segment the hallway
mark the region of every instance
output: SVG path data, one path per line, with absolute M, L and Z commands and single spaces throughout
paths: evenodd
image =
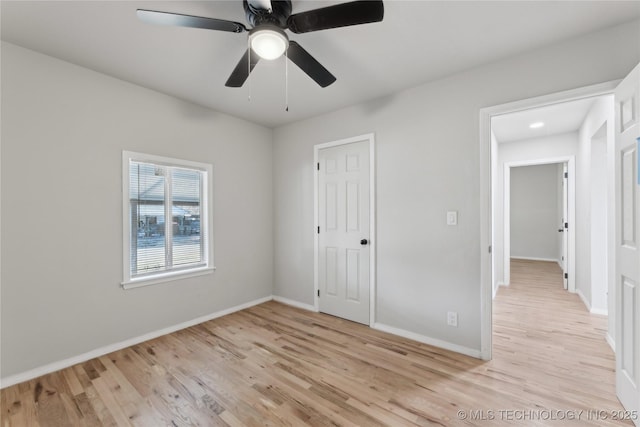
M 555 262 L 511 260 L 511 286 L 501 287 L 494 302 L 493 323 L 493 368 L 519 374 L 516 382 L 522 386 L 520 392 L 539 405 L 560 410 L 575 410 L 594 411 L 605 411 L 610 421 L 622 408 L 615 395 L 615 356 L 605 339 L 607 317 L 589 314 L 578 295 L 564 291 L 561 270 Z M 581 423 L 588 420 L 584 414 Z

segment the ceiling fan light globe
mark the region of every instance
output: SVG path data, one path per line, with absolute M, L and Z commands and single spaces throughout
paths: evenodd
M 263 59 L 268 60 L 276 59 L 283 55 L 287 49 L 289 44 L 288 38 L 284 32 L 278 29 L 262 28 L 263 29 L 258 29 L 249 36 L 250 45 L 252 50 Z

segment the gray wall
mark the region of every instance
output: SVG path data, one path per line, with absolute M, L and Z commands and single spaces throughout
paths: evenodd
M 621 78 L 640 61 L 640 38 L 638 21 L 455 75 L 386 97 L 279 128 L 274 130 L 275 267 L 274 294 L 308 304 L 313 304 L 313 145 L 371 132 L 375 133 L 377 152 L 377 322 L 470 349 L 480 350 L 480 201 L 479 110 L 484 107 Z M 459 226 L 446 227 L 446 210 L 459 211 Z M 459 328 L 446 326 L 446 311 L 459 312 Z
M 2 304 L 1 308 L 2 358 L 1 374 L 3 378 L 21 372 L 273 294 L 272 130 L 205 109 L 3 42 L 2 47 L 2 213 Z M 217 269 L 213 274 L 126 291 L 119 288 L 122 277 L 122 235 L 121 150 L 129 150 L 214 164 L 213 199 L 215 263 Z
M 511 194 L 510 198 L 511 254 L 512 258 L 526 258 L 559 261 L 561 256 L 559 252 L 557 238 L 562 215 L 562 206 L 558 206 L 558 194 L 562 192 L 561 181 L 558 180 L 558 170 L 562 166 L 558 164 L 549 164 L 547 165 L 525 166 L 511 168 L 510 186 Z
M 620 78 L 640 61 L 638 21 L 415 87 L 390 96 L 272 130 L 199 107 L 3 42 L 2 46 L 1 283 L 2 378 L 273 294 L 308 304 L 313 303 L 313 145 L 375 131 L 377 147 L 378 289 L 377 322 L 471 349 L 480 349 L 480 229 L 478 111 L 483 107 Z M 215 274 L 127 291 L 122 290 L 121 150 L 129 150 L 214 163 Z M 459 312 L 459 328 L 445 327 L 447 310 Z M 459 226 L 446 227 L 445 211 L 459 211 Z

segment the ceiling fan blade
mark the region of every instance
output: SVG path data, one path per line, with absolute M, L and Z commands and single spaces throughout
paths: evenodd
M 246 31 L 246 27 L 242 24 L 236 22 L 211 18 L 194 16 L 165 12 L 141 9 L 137 9 L 137 14 L 138 18 L 143 21 L 151 24 L 168 25 L 197 28 L 238 33 Z
M 336 77 L 334 76 L 312 56 L 295 41 L 290 41 L 287 53 L 288 58 L 317 83 L 324 88 L 336 81 Z
M 382 0 L 368 1 L 355 1 L 317 9 L 291 15 L 288 19 L 287 25 L 290 30 L 295 33 L 304 33 L 314 31 L 382 21 L 384 14 L 384 8 Z
M 249 55 L 250 49 L 248 49 L 242 56 L 224 86 L 231 87 L 241 87 L 244 83 L 248 77 L 250 73 L 254 69 L 260 58 L 256 53 L 251 51 L 251 67 L 250 71 L 248 65 L 249 59 Z

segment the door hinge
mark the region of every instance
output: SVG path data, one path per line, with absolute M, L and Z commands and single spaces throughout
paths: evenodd
M 491 254 L 492 252 L 492 248 L 491 244 L 488 248 L 488 253 Z
M 320 228 L 318 225 L 317 229 L 317 233 L 320 234 Z
M 565 172 L 564 174 L 564 178 L 568 178 L 568 172 Z
M 564 273 L 564 278 L 567 279 L 568 279 L 569 275 L 568 277 L 568 273 Z
M 318 161 L 317 165 L 317 169 L 319 172 L 320 168 L 320 164 Z
M 320 291 L 318 288 L 317 292 L 317 296 L 320 297 Z

